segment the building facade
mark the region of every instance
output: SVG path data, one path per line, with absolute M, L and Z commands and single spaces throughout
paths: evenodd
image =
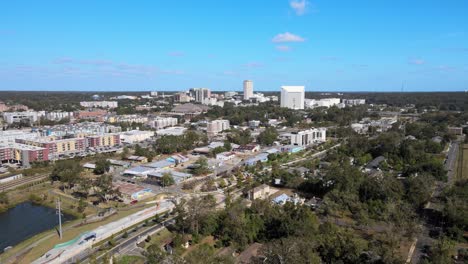
M 243 96 L 244 100 L 249 100 L 252 96 L 253 98 L 253 81 L 249 80 L 245 80 L 243 83 Z
M 84 102 L 80 102 L 80 104 L 82 107 L 89 108 L 117 108 L 118 106 L 118 102 L 116 101 L 82 101 Z
M 311 129 L 297 132 L 291 133 L 290 143 L 291 145 L 302 146 L 307 146 L 314 143 L 325 142 L 326 140 L 326 128 L 313 128 L 315 129 Z
M 283 107 L 291 109 L 304 109 L 304 103 L 305 93 L 304 86 L 282 86 L 281 89 L 281 100 L 280 104 L 282 108 Z
M 211 136 L 215 135 L 222 131 L 230 129 L 230 124 L 229 120 L 214 120 L 207 123 L 207 134 Z

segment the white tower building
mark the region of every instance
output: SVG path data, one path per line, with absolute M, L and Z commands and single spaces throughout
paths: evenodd
M 281 86 L 281 97 L 280 106 L 292 109 L 304 109 L 304 103 L 305 93 L 304 86 Z
M 243 83 L 243 92 L 244 100 L 248 100 L 249 98 L 253 97 L 253 81 L 249 80 L 245 80 Z

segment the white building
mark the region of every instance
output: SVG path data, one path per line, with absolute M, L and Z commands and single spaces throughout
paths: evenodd
M 234 152 L 227 151 L 229 152 L 224 152 L 217 154 L 216 153 L 216 158 L 217 160 L 226 161 L 233 159 L 237 156 L 236 155 Z
M 259 127 L 261 122 L 258 120 L 250 120 L 248 123 L 249 128 L 250 128 L 254 129 Z
M 47 120 L 60 120 L 68 118 L 68 119 L 72 119 L 74 114 L 73 112 L 67 112 L 55 111 L 53 112 L 47 112 L 45 116 Z
M 118 102 L 116 101 L 82 101 L 84 102 L 80 102 L 80 104 L 82 107 L 89 108 L 98 108 L 96 107 L 105 108 L 117 108 L 118 106 Z
M 323 99 L 318 99 L 320 100 L 314 99 L 307 99 L 305 100 L 305 104 L 307 108 L 325 107 L 328 108 L 334 106 L 338 106 L 340 103 L 340 99 L 338 98 L 325 98 Z
M 168 127 L 175 126 L 178 124 L 178 120 L 177 118 L 169 117 L 156 117 L 158 118 L 148 121 L 148 125 L 153 128 L 157 129 L 157 130 Z
M 187 93 L 183 92 L 179 92 L 175 94 L 174 95 L 174 101 L 177 102 L 190 102 L 192 99 Z
M 151 93 L 150 91 L 150 96 L 155 97 L 159 96 L 158 95 L 158 92 L 156 91 L 152 91 Z
M 229 120 L 214 120 L 212 121 L 207 123 L 207 131 L 208 135 L 212 136 L 217 134 L 222 131 L 230 129 L 230 125 Z
M 316 128 L 312 129 L 296 132 L 290 134 L 290 144 L 293 145 L 302 146 L 306 146 L 314 143 L 325 142 L 326 140 L 326 128 Z
M 160 136 L 167 135 L 180 136 L 184 134 L 187 129 L 188 128 L 182 127 L 168 127 L 170 128 L 161 129 L 156 131 L 157 135 Z
M 237 92 L 233 91 L 229 91 L 224 93 L 225 98 L 231 98 L 237 95 Z
M 249 98 L 253 96 L 253 81 L 249 80 L 245 80 L 243 83 L 243 96 L 244 100 L 249 100 Z
M 130 130 L 132 131 L 122 132 L 120 135 L 120 139 L 122 143 L 126 143 L 131 144 L 144 141 L 154 136 L 154 132 L 152 131 L 146 131 L 134 130 Z
M 280 104 L 282 108 L 283 107 L 293 109 L 304 109 L 304 101 L 305 95 L 304 86 L 281 86 L 281 100 Z
M 41 116 L 38 112 L 32 111 L 27 111 L 25 112 L 4 112 L 3 115 L 4 120 L 7 124 L 11 124 L 21 122 L 22 120 L 25 121 L 32 123 L 37 122 L 40 116 Z
M 343 102 L 345 106 L 349 106 L 364 105 L 365 103 L 365 99 L 343 99 Z
M 190 92 L 193 98 L 194 97 L 196 102 L 203 103 L 204 99 L 211 97 L 211 93 L 210 89 L 206 88 L 192 88 L 190 91 Z

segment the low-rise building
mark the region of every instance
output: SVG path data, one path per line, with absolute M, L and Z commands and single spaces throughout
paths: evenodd
M 116 101 L 82 101 L 84 102 L 80 102 L 80 104 L 82 107 L 89 108 L 117 108 L 118 106 L 118 102 Z
M 290 144 L 292 145 L 303 146 L 307 146 L 316 143 L 326 142 L 326 128 L 313 128 L 315 129 L 311 129 L 287 134 L 285 136 L 290 138 Z
M 269 197 L 270 193 L 270 186 L 266 185 L 267 184 L 263 184 L 261 185 L 256 187 L 249 191 L 248 196 L 249 194 L 249 199 L 253 201 L 253 200 L 260 199 L 265 199 Z
M 156 130 L 162 129 L 168 127 L 176 126 L 178 123 L 178 119 L 173 117 L 155 117 L 157 118 L 148 121 L 148 125 L 153 128 L 158 129 Z
M 156 131 L 156 133 L 158 136 L 169 135 L 180 136 L 184 134 L 187 129 L 188 128 L 182 127 L 168 127 L 170 128 L 161 129 Z
M 34 123 L 38 121 L 41 115 L 39 112 L 33 111 L 27 111 L 23 112 L 5 112 L 3 113 L 3 117 L 6 123 L 9 124 L 24 122 L 30 123 L 30 124 Z
M 49 154 L 48 149 L 40 147 L 22 144 L 16 143 L 8 143 L 0 145 L 0 162 L 16 163 L 20 163 L 24 166 L 29 166 L 31 162 L 41 161 L 45 161 L 49 160 Z
M 252 120 L 248 122 L 248 124 L 249 128 L 254 129 L 259 127 L 261 122 L 257 120 Z
M 237 156 L 236 155 L 234 152 L 230 152 L 231 151 L 227 152 L 223 152 L 218 154 L 216 154 L 216 158 L 217 160 L 226 161 L 233 159 Z
M 324 107 L 328 108 L 334 106 L 336 106 L 340 104 L 340 99 L 338 98 L 325 98 L 321 99 L 305 99 L 305 104 L 306 108 L 311 108 Z
M 255 144 L 247 144 L 249 145 L 240 146 L 236 148 L 233 149 L 234 152 L 247 153 L 251 153 L 258 152 L 260 150 L 260 146 Z
M 155 132 L 151 131 L 131 130 L 132 131 L 128 131 L 120 133 L 120 140 L 122 143 L 131 144 L 142 142 L 153 137 Z
M 342 101 L 345 106 L 349 106 L 364 105 L 366 103 L 365 100 L 366 99 L 343 99 Z

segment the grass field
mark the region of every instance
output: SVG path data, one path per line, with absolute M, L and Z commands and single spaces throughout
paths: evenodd
M 137 256 L 123 256 L 119 258 L 118 261 L 119 264 L 144 264 L 145 262 L 145 258 Z
M 468 179 L 468 144 L 461 144 L 460 147 L 459 155 L 457 161 L 457 165 L 456 180 L 467 179 Z

